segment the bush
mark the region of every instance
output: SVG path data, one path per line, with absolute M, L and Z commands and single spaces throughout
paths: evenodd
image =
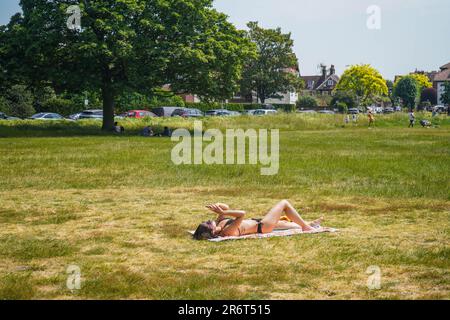
M 340 112 L 344 113 L 348 113 L 348 109 L 349 109 L 346 103 L 344 102 L 338 102 L 336 106 L 336 107 L 339 111 Z
M 343 91 L 337 91 L 334 95 L 330 103 L 330 107 L 337 108 L 341 111 L 339 108 L 339 103 L 343 103 L 346 105 L 347 109 L 356 108 L 357 106 L 356 97 L 351 93 Z
M 317 99 L 316 99 L 312 96 L 301 96 L 298 100 L 296 105 L 298 109 L 312 109 L 317 108 L 318 104 Z
M 274 104 L 274 106 L 277 110 L 281 110 L 288 113 L 293 112 L 295 112 L 297 107 L 295 106 L 297 105 L 289 104 Z
M 8 101 L 7 102 L 6 98 L 0 96 L 0 112 L 1 112 L 7 115 L 10 115 L 11 113 L 10 107 Z
M 23 85 L 15 85 L 6 91 L 6 97 L 2 100 L 3 107 L 8 115 L 23 118 L 29 117 L 35 113 L 35 109 L 33 107 L 33 96 L 31 92 Z
M 83 107 L 79 105 L 71 100 L 60 98 L 50 98 L 42 104 L 42 112 L 51 112 L 60 114 L 64 116 L 67 116 L 74 113 L 79 112 L 82 108 Z
M 182 98 L 176 95 L 170 95 L 161 91 L 161 95 L 156 95 L 152 97 L 147 96 L 136 92 L 127 92 L 118 97 L 116 101 L 116 106 L 115 110 L 117 114 L 118 113 L 125 112 L 131 110 L 149 110 L 153 108 L 165 106 L 173 106 L 184 107 L 185 104 Z
M 420 101 L 423 106 L 424 101 L 425 102 L 429 102 L 432 105 L 436 105 L 437 103 L 437 90 L 433 88 L 425 88 L 421 93 Z
M 185 107 L 190 108 L 195 108 L 205 112 L 209 110 L 218 109 L 224 109 L 228 110 L 233 111 L 243 112 L 247 110 L 252 110 L 264 108 L 264 105 L 260 104 L 244 103 L 230 103 L 226 104 L 218 103 L 210 103 L 201 102 L 197 103 L 185 103 Z M 295 110 L 295 105 L 285 104 L 272 104 L 276 109 L 280 110 L 280 109 L 286 112 L 291 112 Z

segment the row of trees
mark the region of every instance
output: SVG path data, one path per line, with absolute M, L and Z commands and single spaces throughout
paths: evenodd
M 399 77 L 395 83 L 388 80 L 384 80 L 380 73 L 370 65 L 353 65 L 345 71 L 336 87 L 331 102 L 331 106 L 340 109 L 352 108 L 360 106 L 368 106 L 382 102 L 389 102 L 393 105 L 401 104 L 409 109 L 413 109 L 420 105 L 424 106 L 437 104 L 437 94 L 427 76 L 423 74 L 415 74 Z M 318 105 L 313 97 L 301 97 L 298 102 L 298 106 L 304 108 L 310 108 Z M 446 104 L 450 104 L 450 83 L 446 83 L 442 99 Z
M 104 111 L 103 129 L 109 130 L 113 127 L 115 107 L 126 97 L 139 95 L 154 99 L 167 99 L 167 91 L 161 96 L 161 86 L 170 84 L 173 95 L 179 93 L 197 94 L 203 101 L 222 101 L 231 97 L 238 91 L 245 93 L 257 92 L 261 102 L 279 92 L 299 88 L 300 80 L 284 70 L 297 67 L 297 60 L 293 52 L 293 43 L 290 34 L 283 34 L 280 29 L 271 30 L 263 29 L 255 22 L 249 23 L 249 32 L 240 31 L 227 21 L 227 17 L 213 9 L 211 0 L 164 0 L 160 1 L 138 0 L 117 1 L 109 0 L 96 1 L 40 0 L 21 0 L 22 14 L 17 14 L 12 17 L 9 24 L 0 28 L 0 95 L 4 96 L 16 85 L 23 85 L 33 93 L 50 87 L 59 98 L 63 95 L 78 95 L 88 92 L 99 97 Z M 74 4 L 81 6 L 81 28 L 67 28 L 67 9 Z

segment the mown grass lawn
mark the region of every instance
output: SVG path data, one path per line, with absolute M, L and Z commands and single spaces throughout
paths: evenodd
M 97 125 L 80 126 L 73 124 L 44 125 L 1 123 L 0 131 L 0 298 L 51 299 L 204 299 L 411 299 L 450 299 L 450 218 L 450 126 L 447 118 L 442 117 L 439 127 L 428 129 L 406 129 L 406 115 L 381 118 L 376 129 L 368 131 L 363 120 L 359 126 L 342 128 L 340 116 L 308 118 L 282 115 L 268 118 L 211 119 L 206 121 L 207 127 L 281 127 L 280 152 L 280 173 L 275 176 L 260 176 L 259 166 L 174 166 L 170 160 L 170 152 L 174 144 L 167 138 L 142 138 L 135 135 L 142 123 L 125 123 L 128 133 L 124 136 L 96 135 Z M 205 204 L 218 200 L 247 211 L 250 217 L 261 217 L 274 203 L 284 198 L 291 200 L 308 220 L 325 215 L 328 225 L 341 229 L 339 233 L 220 243 L 194 242 L 186 232 L 211 216 L 204 209 Z M 80 266 L 82 281 L 81 289 L 71 292 L 66 286 L 68 265 Z M 368 290 L 366 268 L 374 265 L 381 267 L 381 290 Z M 157 125 L 191 126 L 191 122 L 173 118 Z

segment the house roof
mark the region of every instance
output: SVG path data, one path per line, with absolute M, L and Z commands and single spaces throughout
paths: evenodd
M 440 67 L 440 68 L 442 71 L 446 69 L 450 69 L 450 62 L 446 64 Z
M 335 85 L 329 86 L 327 85 L 328 80 L 332 80 L 336 83 L 339 82 L 339 78 L 340 77 L 335 74 L 331 74 L 333 75 L 328 75 L 325 79 L 324 77 L 320 75 L 310 76 L 301 76 L 301 79 L 303 79 L 307 90 L 319 90 L 317 89 L 326 90 L 330 90 L 334 89 Z M 312 88 L 310 85 L 311 80 L 312 82 L 313 80 Z
M 306 89 L 310 90 L 314 90 L 315 89 L 322 83 L 320 81 L 322 77 L 323 76 L 317 75 L 313 76 L 303 76 L 299 77 L 305 82 L 305 85 Z M 309 84 L 311 82 L 313 82 L 311 87 Z
M 335 85 L 336 84 L 330 85 L 328 85 L 328 81 L 330 80 L 334 80 L 332 81 L 337 84 L 339 81 L 339 77 L 335 74 L 331 74 L 333 75 L 329 75 L 317 88 L 318 89 L 330 90 L 334 89 Z
M 450 68 L 448 68 L 436 74 L 434 78 L 434 82 L 446 81 L 450 81 Z

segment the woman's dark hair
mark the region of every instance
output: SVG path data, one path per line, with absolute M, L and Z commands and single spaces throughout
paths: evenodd
M 214 229 L 211 222 L 209 220 L 208 222 L 204 222 L 200 224 L 193 235 L 193 238 L 196 240 L 206 240 L 214 238 L 216 238 L 216 236 L 214 234 Z

